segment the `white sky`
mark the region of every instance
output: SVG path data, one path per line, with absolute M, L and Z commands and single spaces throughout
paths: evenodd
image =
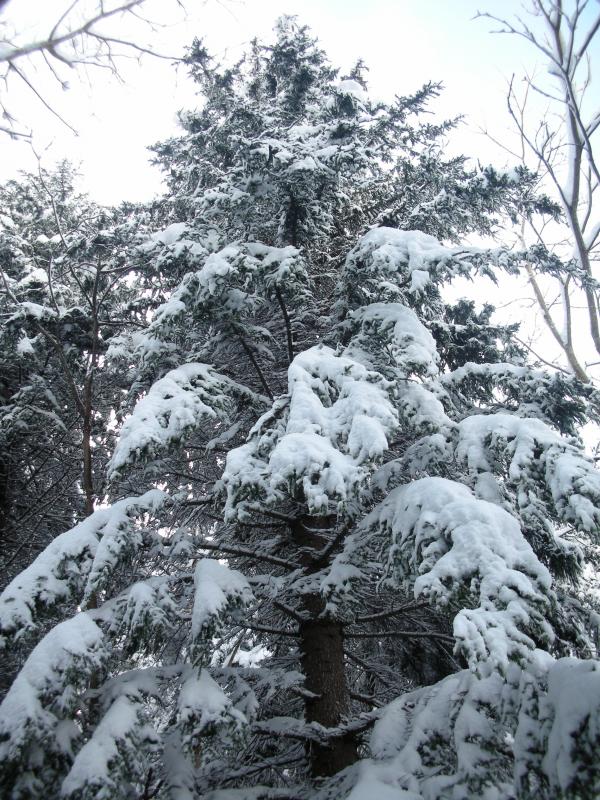
M 490 162 L 495 151 L 477 129 L 486 125 L 495 131 L 506 126 L 505 97 L 507 75 L 532 66 L 532 52 L 515 37 L 487 33 L 494 25 L 488 20 L 472 20 L 478 9 L 510 14 L 521 8 L 519 0 L 294 0 L 187 0 L 188 17 L 185 21 L 172 0 L 154 0 L 149 5 L 151 17 L 172 23 L 151 39 L 154 49 L 178 55 L 196 35 L 204 39 L 210 51 L 220 58 L 236 58 L 253 37 L 269 38 L 275 19 L 284 12 L 295 14 L 313 29 L 335 65 L 347 69 L 361 56 L 370 68 L 368 77 L 372 94 L 383 97 L 410 93 L 428 80 L 443 81 L 447 89 L 434 107 L 444 116 L 466 115 L 466 124 L 453 138 L 453 148 Z M 176 111 L 194 104 L 194 88 L 183 67 L 175 68 L 171 63 L 144 57 L 142 61 L 123 64 L 124 85 L 97 69 L 86 83 L 83 75 L 69 75 L 71 89 L 61 93 L 49 81 L 43 84 L 49 97 L 80 134 L 76 137 L 51 117 L 17 80 L 9 84 L 9 101 L 19 116 L 33 127 L 37 151 L 44 151 L 45 164 L 66 156 L 81 164 L 87 191 L 99 202 L 114 203 L 123 199 L 144 200 L 160 191 L 160 177 L 156 168 L 149 168 L 146 146 L 177 132 Z M 13 0 L 4 13 L 13 20 L 22 40 L 48 29 L 40 18 L 40 0 Z M 11 177 L 20 168 L 36 168 L 35 160 L 27 144 L 4 140 L 1 144 L 0 179 Z M 64 0 L 46 0 L 41 7 L 48 20 L 64 7 Z

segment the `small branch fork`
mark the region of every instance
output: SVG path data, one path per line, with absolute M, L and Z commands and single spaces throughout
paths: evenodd
M 142 16 L 138 11 L 148 0 L 128 0 L 108 9 L 103 0 L 97 0 L 94 10 L 88 10 L 83 20 L 76 21 L 77 12 L 84 6 L 82 0 L 73 0 L 56 21 L 46 37 L 18 45 L 12 43 L 13 36 L 6 17 L 0 16 L 0 78 L 6 90 L 10 74 L 14 75 L 54 117 L 75 134 L 76 128 L 65 119 L 47 97 L 36 76 L 35 66 L 28 68 L 28 60 L 35 55 L 42 56 L 44 68 L 63 90 L 68 88 L 68 82 L 59 74 L 61 68 L 94 67 L 107 69 L 120 79 L 117 59 L 147 55 L 171 61 L 181 61 L 182 57 L 163 54 L 130 38 L 122 38 L 101 29 L 102 23 L 120 21 L 127 17 L 140 21 L 152 30 L 156 30 L 157 24 Z M 31 139 L 31 131 L 16 129 L 15 124 L 16 120 L 7 107 L 4 97 L 0 95 L 0 112 L 7 124 L 0 126 L 0 131 L 15 139 Z M 0 15 L 9 1 L 0 0 Z M 183 9 L 182 0 L 173 0 L 179 8 Z
M 106 9 L 101 1 L 97 5 L 97 11 L 83 23 L 74 27 L 69 27 L 67 21 L 72 12 L 80 5 L 80 0 L 74 0 L 71 4 L 59 18 L 46 38 L 28 43 L 19 47 L 10 47 L 5 50 L 0 51 L 0 63 L 5 62 L 12 64 L 17 60 L 37 52 L 44 52 L 68 66 L 72 67 L 77 64 L 95 64 L 96 55 L 86 56 L 67 56 L 59 50 L 61 45 L 70 44 L 75 45 L 82 42 L 86 36 L 92 37 L 101 43 L 117 43 L 139 52 L 170 60 L 176 60 L 174 57 L 157 53 L 132 41 L 115 38 L 105 35 L 94 29 L 100 22 L 104 22 L 113 17 L 120 16 L 130 13 L 144 4 L 147 0 L 129 0 L 111 9 Z M 65 22 L 67 29 L 64 33 L 60 33 L 60 29 Z

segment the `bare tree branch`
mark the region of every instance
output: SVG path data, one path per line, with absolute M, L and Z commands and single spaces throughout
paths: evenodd
M 111 6 L 103 0 L 97 0 L 93 10 L 83 6 L 83 0 L 72 0 L 59 15 L 47 35 L 22 44 L 15 44 L 15 33 L 6 14 L 0 18 L 0 78 L 5 86 L 0 96 L 0 112 L 5 121 L 0 131 L 14 138 L 31 138 L 31 132 L 15 128 L 16 119 L 9 109 L 5 97 L 8 81 L 11 76 L 36 97 L 46 109 L 72 131 L 76 133 L 74 125 L 67 121 L 47 95 L 43 82 L 44 71 L 64 90 L 70 83 L 60 74 L 63 69 L 75 70 L 79 67 L 91 67 L 109 70 L 119 79 L 118 61 L 125 58 L 139 58 L 145 55 L 180 62 L 182 56 L 165 54 L 141 42 L 139 38 L 144 28 L 152 33 L 157 32 L 158 24 L 140 14 L 139 10 L 149 0 L 127 0 Z M 136 21 L 136 26 L 130 37 L 121 35 L 128 20 Z M 43 69 L 41 73 L 34 62 L 36 56 L 41 57 Z M 171 0 L 178 8 L 183 9 L 182 0 Z M 0 0 L 0 12 L 7 4 L 7 0 Z
M 520 139 L 523 163 L 533 156 L 535 169 L 552 185 L 561 203 L 568 232 L 568 249 L 564 247 L 566 265 L 574 259 L 577 265 L 577 278 L 565 268 L 564 274 L 548 276 L 536 273 L 531 265 L 526 265 L 526 272 L 547 328 L 562 351 L 572 372 L 583 381 L 591 379 L 582 366 L 584 359 L 577 354 L 573 334 L 573 298 L 583 295 L 591 339 L 596 352 L 600 354 L 600 323 L 597 288 L 592 273 L 592 251 L 600 233 L 597 198 L 600 176 L 592 139 L 600 124 L 600 108 L 589 113 L 586 91 L 591 81 L 591 46 L 600 32 L 600 12 L 584 19 L 587 3 L 577 0 L 566 8 L 560 0 L 532 0 L 530 14 L 537 24 L 528 24 L 521 16 L 512 21 L 490 14 L 477 14 L 501 24 L 495 32 L 516 35 L 524 39 L 545 58 L 554 87 L 550 87 L 529 75 L 524 77 L 525 90 L 522 96 L 517 95 L 514 77 L 510 81 L 507 96 L 508 111 Z M 564 323 L 563 330 L 559 330 L 539 283 L 557 279 L 560 289 Z M 549 101 L 546 110 L 532 125 L 528 119 L 530 90 Z M 521 236 L 524 241 L 524 227 L 534 234 L 536 240 L 549 250 L 554 250 L 531 219 L 524 219 Z

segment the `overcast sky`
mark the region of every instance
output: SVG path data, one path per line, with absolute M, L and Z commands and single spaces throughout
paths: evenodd
M 151 16 L 170 24 L 152 37 L 152 47 L 166 54 L 180 54 L 196 35 L 203 38 L 214 55 L 225 60 L 237 57 L 253 37 L 269 38 L 275 19 L 284 12 L 295 14 L 312 28 L 335 65 L 345 70 L 361 56 L 370 68 L 368 77 L 372 94 L 384 98 L 412 92 L 427 80 L 442 81 L 447 88 L 435 107 L 443 116 L 465 115 L 465 125 L 454 135 L 453 148 L 486 161 L 503 159 L 477 131 L 486 126 L 497 133 L 508 126 L 505 99 L 507 77 L 534 67 L 534 54 L 518 38 L 488 33 L 495 26 L 489 20 L 473 19 L 479 9 L 509 15 L 520 10 L 520 0 L 308 0 L 187 0 L 188 17 L 184 18 L 171 0 L 155 0 L 147 6 Z M 177 132 L 176 111 L 195 104 L 194 88 L 182 67 L 176 68 L 170 62 L 144 57 L 140 65 L 135 61 L 120 65 L 125 82 L 121 85 L 104 72 L 95 70 L 86 82 L 83 75 L 68 75 L 71 89 L 64 93 L 48 82 L 43 85 L 54 105 L 78 131 L 78 137 L 50 116 L 17 80 L 9 84 L 9 100 L 16 113 L 33 127 L 36 147 L 48 165 L 65 155 L 82 166 L 87 191 L 99 202 L 113 203 L 123 199 L 144 200 L 160 191 L 160 173 L 148 165 L 147 145 Z M 64 0 L 13 0 L 4 13 L 13 21 L 22 41 L 42 33 L 65 5 Z M 2 140 L 0 179 L 14 175 L 18 168 L 34 168 L 35 162 L 27 144 Z

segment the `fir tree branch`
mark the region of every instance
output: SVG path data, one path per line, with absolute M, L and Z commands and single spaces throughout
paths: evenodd
M 418 603 L 412 603 L 408 605 L 374 614 L 361 617 L 358 617 L 348 624 L 355 624 L 357 625 L 388 618 L 394 616 L 405 614 L 418 609 L 431 607 L 429 602 L 420 602 Z
M 199 548 L 241 557 L 250 557 L 277 565 L 293 571 L 300 569 L 299 565 L 293 562 L 259 551 L 226 545 L 214 544 L 204 542 L 198 545 Z
M 454 638 L 444 634 L 431 631 L 403 631 L 391 630 L 389 631 L 381 631 L 368 633 L 366 632 L 360 632 L 346 631 L 345 636 L 350 639 L 382 639 L 391 637 L 394 638 L 428 638 L 437 639 L 454 645 Z
M 271 401 L 274 401 L 274 396 L 258 363 L 251 349 L 245 340 L 241 335 L 237 336 L 245 352 L 252 364 L 267 394 Z

